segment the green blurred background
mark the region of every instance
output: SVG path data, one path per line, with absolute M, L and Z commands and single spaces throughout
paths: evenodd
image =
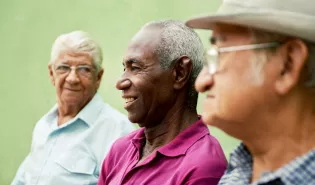
M 49 0 L 0 0 L 0 34 L 1 42 L 0 46 L 1 60 L 0 74 L 1 78 L 1 98 L 0 109 L 2 121 L 0 132 L 0 185 L 6 185 L 10 183 L 19 165 L 30 150 L 32 130 L 35 124 L 55 103 L 55 91 L 49 80 L 47 66 L 49 59 L 51 46 L 57 35 L 75 30 L 82 30 L 90 33 L 95 40 L 99 41 L 103 49 L 104 59 L 103 65 L 105 72 L 99 92 L 107 103 L 125 113 L 123 106 L 123 101 L 120 97 L 121 93 L 115 89 L 115 83 L 123 70 L 121 64 L 123 54 L 129 40 L 141 26 L 151 20 L 170 19 L 184 20 L 192 16 L 215 11 L 219 4 L 219 0 Z M 215 128 L 210 128 L 212 134 L 218 138 L 222 145 L 226 155 L 237 145 L 238 141 L 234 140 Z M 208 46 L 209 31 L 198 31 L 205 45 Z M 200 96 L 198 109 L 201 113 L 201 102 L 204 96 Z

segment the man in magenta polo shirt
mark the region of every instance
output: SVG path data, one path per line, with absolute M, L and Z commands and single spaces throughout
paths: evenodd
M 194 89 L 194 82 L 201 69 L 204 58 L 204 51 L 202 43 L 196 33 L 179 21 L 157 21 L 146 24 L 133 38 L 129 44 L 123 61 L 124 73 L 115 86 L 122 91 L 122 96 L 125 100 L 125 108 L 128 112 L 128 117 L 131 122 L 140 124 L 140 129 L 116 141 L 104 161 L 98 184 L 103 185 L 184 185 L 216 185 L 226 169 L 227 162 L 221 147 L 217 140 L 209 133 L 208 129 L 197 114 L 196 107 L 198 94 Z

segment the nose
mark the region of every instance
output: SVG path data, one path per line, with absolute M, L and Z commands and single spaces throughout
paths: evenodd
M 76 70 L 71 70 L 68 75 L 66 79 L 66 81 L 70 84 L 76 84 L 80 82 L 80 80 L 76 72 Z
M 210 89 L 213 85 L 214 84 L 213 75 L 212 75 L 208 72 L 208 68 L 206 67 L 204 67 L 198 76 L 195 83 L 195 87 L 198 92 L 204 92 L 210 90 Z
M 128 78 L 122 77 L 116 82 L 116 88 L 119 90 L 124 90 L 130 87 L 131 86 L 131 82 Z

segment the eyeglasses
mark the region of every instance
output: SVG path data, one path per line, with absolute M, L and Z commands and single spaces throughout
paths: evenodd
M 63 75 L 68 74 L 72 71 L 70 70 L 75 70 L 77 74 L 78 75 L 90 78 L 93 74 L 93 70 L 94 71 L 96 70 L 92 67 L 88 65 L 68 66 L 70 65 L 65 64 L 62 64 L 58 65 L 53 65 L 56 67 L 54 68 L 57 75 Z
M 276 47 L 280 45 L 280 43 L 276 42 L 271 42 L 269 43 L 253 44 L 247 45 L 233 46 L 229 47 L 225 47 L 219 48 L 215 46 L 210 48 L 207 52 L 207 65 L 210 74 L 215 74 L 213 73 L 217 72 L 219 65 L 219 59 L 220 53 L 223 53 L 235 51 L 241 51 L 245 50 L 260 49 Z

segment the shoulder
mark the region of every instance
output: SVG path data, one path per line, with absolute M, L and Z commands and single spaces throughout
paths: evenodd
M 55 122 L 57 118 L 57 105 L 55 105 L 45 114 L 38 120 L 34 126 L 32 133 L 32 140 L 31 149 L 38 146 L 38 144 L 42 144 L 48 136 L 48 135 L 51 131 L 52 126 Z
M 210 176 L 214 178 L 220 178 L 223 174 L 227 167 L 227 161 L 223 151 L 217 139 L 209 134 L 206 134 L 205 136 L 201 138 L 196 142 L 188 149 L 186 153 L 185 160 L 191 162 L 190 166 L 194 166 L 194 172 L 200 175 Z
M 117 139 L 112 145 L 104 161 L 104 167 L 109 168 L 113 166 L 120 161 L 123 156 L 128 156 L 128 153 L 132 152 L 134 147 L 132 141 L 135 137 L 137 135 L 141 132 L 143 132 L 142 129 L 138 129 L 124 136 Z
M 232 169 L 234 170 L 227 170 L 221 178 L 218 184 L 220 185 L 235 184 L 240 183 L 238 182 L 243 182 L 245 184 L 247 182 L 247 178 L 249 174 L 247 174 L 237 169 Z
M 103 103 L 103 107 L 100 113 L 97 121 L 103 124 L 107 126 L 105 127 L 111 127 L 114 129 L 119 130 L 123 133 L 120 135 L 125 135 L 130 132 L 135 130 L 135 128 L 133 124 L 128 120 L 127 116 L 115 109 L 108 104 L 107 103 Z
M 55 104 L 52 108 L 39 119 L 36 123 L 33 130 L 33 134 L 37 132 L 42 132 L 44 128 L 45 129 L 49 128 L 54 122 L 57 118 L 57 104 Z
M 127 117 L 127 116 L 120 112 L 116 109 L 112 107 L 108 104 L 107 103 L 103 103 L 103 106 L 99 115 L 99 117 L 103 118 L 104 119 L 110 119 L 117 122 L 130 122 Z

